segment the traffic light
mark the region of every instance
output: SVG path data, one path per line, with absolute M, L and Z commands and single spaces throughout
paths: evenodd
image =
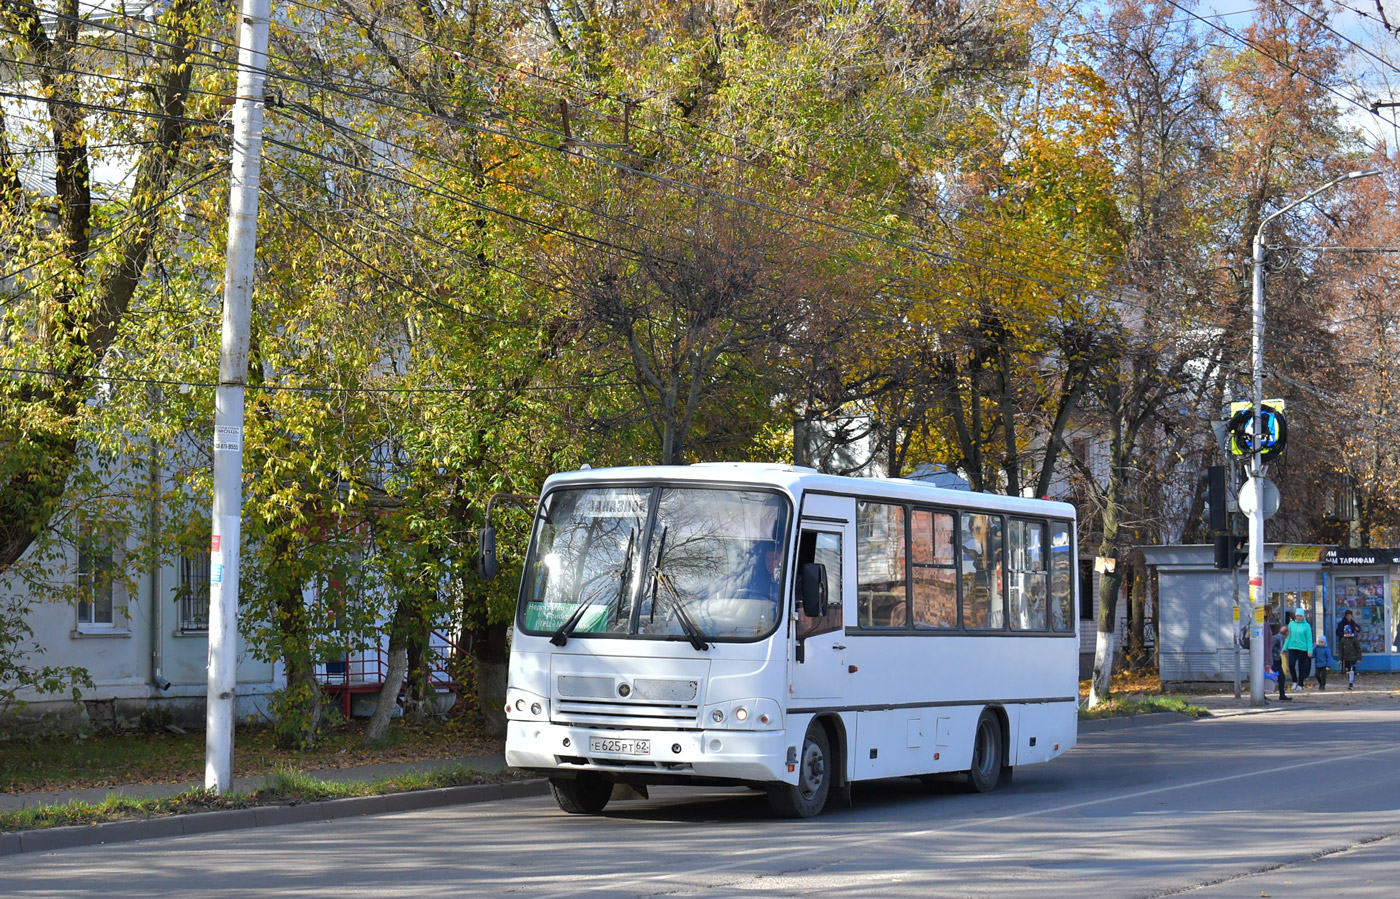
M 1216 535 L 1214 539 L 1215 558 L 1214 568 L 1228 570 L 1237 567 L 1246 560 L 1248 553 L 1248 536 L 1226 535 Z
M 1209 527 L 1213 532 L 1224 531 L 1228 528 L 1227 501 L 1227 472 L 1225 466 L 1211 466 L 1206 469 L 1207 481 L 1207 502 L 1209 510 Z

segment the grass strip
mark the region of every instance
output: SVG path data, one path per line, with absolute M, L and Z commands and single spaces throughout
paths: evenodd
M 462 764 L 436 770 L 407 773 L 381 779 L 345 782 L 320 780 L 293 769 L 280 768 L 267 776 L 264 785 L 253 792 L 217 794 L 199 787 L 170 797 L 133 797 L 113 793 L 96 803 L 75 800 L 58 804 L 0 812 L 0 833 L 151 818 L 210 811 L 290 804 L 477 784 L 498 783 L 518 779 L 525 775 L 512 771 L 481 772 Z
M 1183 714 L 1193 718 L 1210 717 L 1210 712 L 1204 707 L 1193 705 L 1185 698 L 1173 696 L 1141 696 L 1129 698 L 1119 698 L 1111 695 L 1092 709 L 1080 709 L 1079 714 L 1080 721 L 1166 712 L 1173 712 Z

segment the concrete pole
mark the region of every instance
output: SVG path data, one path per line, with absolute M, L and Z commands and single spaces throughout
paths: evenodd
M 233 140 L 228 238 L 219 375 L 215 406 L 213 481 L 205 788 L 220 794 L 228 792 L 232 784 L 241 516 L 241 488 L 245 385 L 247 379 L 260 175 L 260 167 L 271 0 L 241 0 L 237 92 L 233 114 Z
M 1263 230 L 1272 215 L 1257 228 L 1253 243 L 1252 352 L 1253 446 L 1248 469 L 1249 487 L 1254 491 L 1253 504 L 1248 514 L 1248 556 L 1251 647 L 1250 652 L 1250 684 L 1251 706 L 1264 705 L 1264 660 L 1270 638 L 1262 624 L 1263 608 L 1267 600 L 1264 581 L 1263 556 L 1264 515 L 1261 440 L 1263 349 L 1264 273 Z
M 1264 469 L 1262 452 L 1263 350 L 1264 280 L 1264 235 L 1267 225 L 1277 217 L 1344 181 L 1382 174 L 1379 170 L 1352 171 L 1327 182 L 1262 219 L 1254 235 L 1252 252 L 1253 280 L 1252 322 L 1253 326 L 1253 351 L 1252 355 L 1253 451 L 1250 458 L 1249 475 L 1254 493 L 1253 506 L 1248 516 L 1249 549 L 1248 553 L 1251 624 L 1251 705 L 1264 704 L 1263 672 L 1265 644 L 1270 639 L 1263 632 L 1261 621 L 1268 596 L 1265 586 L 1263 555 L 1264 545 Z

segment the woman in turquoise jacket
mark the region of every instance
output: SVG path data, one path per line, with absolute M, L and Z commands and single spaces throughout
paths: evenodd
M 1310 625 L 1306 622 L 1306 611 L 1300 607 L 1295 610 L 1294 619 L 1289 625 L 1289 633 L 1283 647 L 1288 657 L 1288 667 L 1290 676 L 1297 689 L 1302 689 L 1303 683 L 1310 671 L 1314 640 Z

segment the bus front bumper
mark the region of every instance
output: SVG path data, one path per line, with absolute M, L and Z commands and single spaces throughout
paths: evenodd
M 703 731 L 615 730 L 552 724 L 548 722 L 512 720 L 507 724 L 506 763 L 515 767 L 567 771 L 593 771 L 623 774 L 644 782 L 648 774 L 669 778 L 688 776 L 762 782 L 795 781 L 795 774 L 787 773 L 787 741 L 785 731 L 707 730 Z

